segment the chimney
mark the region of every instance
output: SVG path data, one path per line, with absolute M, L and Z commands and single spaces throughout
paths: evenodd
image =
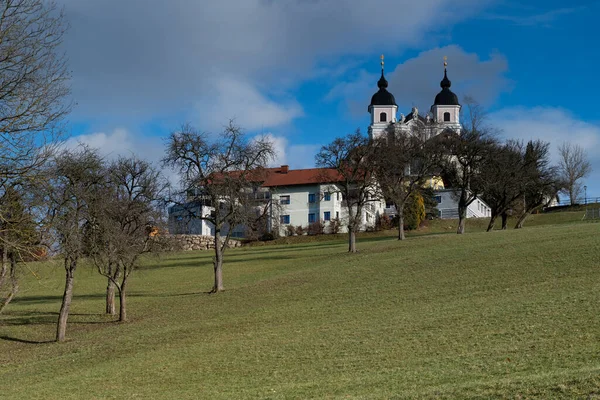
M 283 174 L 287 174 L 289 170 L 289 166 L 287 165 L 281 165 L 280 172 Z

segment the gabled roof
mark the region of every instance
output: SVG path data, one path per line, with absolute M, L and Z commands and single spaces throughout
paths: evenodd
M 273 168 L 258 168 L 251 171 L 247 171 L 246 179 L 250 182 L 257 184 L 263 187 L 274 187 L 326 183 L 344 182 L 344 178 L 336 169 L 330 168 L 322 168 L 302 169 L 292 170 L 286 165 Z M 240 176 L 241 171 L 231 171 L 226 174 L 234 179 Z M 216 174 L 211 176 L 211 180 L 219 179 L 217 178 L 223 174 Z
M 405 116 L 404 123 L 408 123 L 409 121 L 414 119 L 414 113 L 411 111 L 412 112 Z M 426 123 L 427 121 L 427 119 L 420 114 L 419 113 L 417 117 L 421 122 Z
M 264 187 L 273 187 L 290 186 L 311 184 L 324 183 L 332 183 L 344 181 L 344 179 L 337 170 L 329 168 L 322 168 L 302 169 L 292 170 L 287 168 L 287 166 L 283 166 L 278 168 L 269 168 L 269 173 L 262 185 Z

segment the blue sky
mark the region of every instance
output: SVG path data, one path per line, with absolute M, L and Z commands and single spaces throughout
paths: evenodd
M 551 142 L 554 147 L 567 140 L 585 147 L 595 170 L 586 180 L 589 195 L 600 196 L 600 62 L 597 20 L 600 10 L 600 1 L 559 1 L 427 0 L 413 1 L 393 0 L 363 1 L 355 0 L 224 0 L 217 2 L 178 0 L 108 0 L 102 1 L 60 0 L 71 26 L 64 43 L 73 73 L 73 100 L 76 104 L 70 119 L 71 143 L 86 142 L 111 155 L 133 153 L 156 162 L 164 152 L 162 138 L 186 121 L 207 132 L 217 132 L 231 117 L 250 134 L 271 134 L 279 153 L 276 163 L 287 163 L 293 168 L 312 167 L 318 147 L 358 128 L 365 132 L 369 122 L 367 108 L 380 73 L 379 56 L 385 54 L 386 75 L 401 112 L 407 114 L 413 105 L 426 112 L 438 91 L 443 73 L 442 56 L 448 56 L 448 73 L 455 94 L 472 96 L 487 109 L 490 123 L 498 127 L 506 138 L 540 138 Z

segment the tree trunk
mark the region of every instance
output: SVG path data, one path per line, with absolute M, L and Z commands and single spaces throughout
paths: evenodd
M 222 245 L 221 243 L 222 239 L 220 235 L 220 231 L 215 231 L 215 236 L 214 240 L 215 246 L 214 269 L 214 285 L 211 293 L 216 293 L 224 291 L 223 278 L 222 274 L 223 256 Z
M 465 230 L 466 214 L 467 207 L 463 206 L 459 206 L 459 221 L 457 230 L 457 234 L 463 234 Z
M 111 279 L 106 279 L 108 280 L 106 294 L 106 314 L 115 315 L 116 311 L 115 302 L 115 285 Z
M 569 185 L 568 191 L 569 193 L 570 203 L 571 205 L 575 205 L 577 200 L 575 196 L 574 185 L 570 184 Z
M 497 215 L 496 213 L 492 213 L 491 216 L 490 221 L 487 228 L 486 232 L 492 231 L 495 224 L 495 220 L 497 219 Z
M 508 216 L 507 212 L 503 212 L 501 216 L 502 218 L 502 230 L 506 230 L 507 228 Z
M 2 249 L 2 259 L 0 273 L 0 291 L 4 285 L 5 280 L 7 276 L 8 270 L 8 251 L 5 244 L 3 248 Z
M 403 205 L 399 206 L 396 206 L 397 211 L 398 215 L 398 240 L 405 240 L 404 221 Z
M 467 193 L 463 187 L 461 194 L 458 204 L 459 224 L 458 222 L 457 234 L 463 234 L 465 230 L 465 226 L 467 213 L 467 206 L 468 208 L 467 199 Z
M 123 277 L 119 290 L 120 307 L 119 320 L 120 322 L 124 322 L 127 321 L 126 306 L 126 297 L 127 281 L 128 275 L 126 271 L 125 270 Z
M 355 232 L 353 227 L 348 227 L 349 231 L 349 244 L 348 251 L 351 253 L 355 253 L 357 252 L 356 245 L 356 232 Z
M 65 270 L 66 274 L 65 287 L 57 327 L 57 332 L 56 341 L 61 342 L 65 340 L 66 329 L 68 316 L 73 294 L 74 274 L 77 264 L 76 260 L 65 259 Z
M 13 254 L 11 258 L 10 279 L 11 287 L 10 292 L 7 296 L 0 304 L 0 314 L 12 300 L 17 293 L 19 288 L 17 274 L 17 269 L 16 260 Z
M 112 315 L 116 315 L 116 300 L 115 302 L 116 287 L 115 282 L 120 278 L 121 272 L 118 264 L 110 263 L 108 270 L 108 275 L 113 279 L 107 278 L 106 303 L 106 313 Z
M 525 220 L 529 215 L 532 212 L 530 211 L 524 211 L 520 217 L 519 218 L 515 226 L 515 229 L 521 229 L 523 226 Z

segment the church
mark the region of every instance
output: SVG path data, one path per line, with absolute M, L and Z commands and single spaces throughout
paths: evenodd
M 449 129 L 456 132 L 460 132 L 460 112 L 461 108 L 457 95 L 450 90 L 451 83 L 447 75 L 447 62 L 444 58 L 444 76 L 440 84 L 442 89 L 435 97 L 434 102 L 429 111 L 424 115 L 420 114 L 417 107 L 413 107 L 410 113 L 397 116 L 398 108 L 394 95 L 387 90 L 389 84 L 384 75 L 384 59 L 381 55 L 381 77 L 377 83 L 379 90 L 372 96 L 368 111 L 371 117 L 371 121 L 368 131 L 370 139 L 376 139 L 388 134 L 391 126 L 395 132 L 404 131 L 410 131 L 416 124 L 420 124 L 432 137 L 445 130 Z

